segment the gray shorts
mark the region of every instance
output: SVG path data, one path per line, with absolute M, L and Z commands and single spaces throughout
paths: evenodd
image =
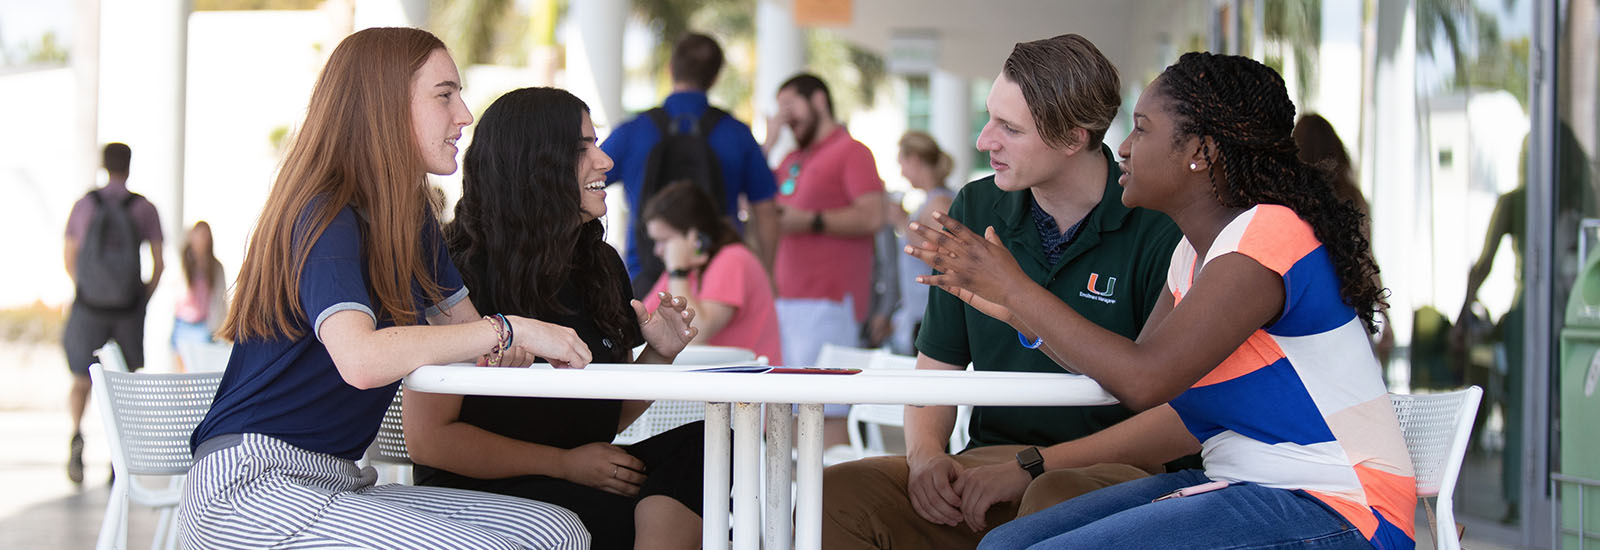
M 98 361 L 93 354 L 109 340 L 115 340 L 122 350 L 130 370 L 138 370 L 144 366 L 144 343 L 145 305 L 141 304 L 136 311 L 125 313 L 111 313 L 98 311 L 75 303 L 72 307 L 61 339 L 67 355 L 69 371 L 78 376 L 87 376 L 90 365 Z

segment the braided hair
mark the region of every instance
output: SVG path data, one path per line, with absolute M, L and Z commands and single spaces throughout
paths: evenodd
M 1223 206 L 1244 209 L 1260 203 L 1287 206 L 1311 226 L 1316 237 L 1326 248 L 1338 275 L 1343 302 L 1354 308 L 1369 331 L 1376 333 L 1375 314 L 1386 306 L 1385 291 L 1378 286 L 1378 270 L 1363 232 L 1364 215 L 1356 204 L 1336 197 L 1328 174 L 1298 160 L 1298 147 L 1292 137 L 1296 110 L 1278 72 L 1247 57 L 1194 52 L 1184 54 L 1178 62 L 1168 67 L 1153 85 L 1168 99 L 1168 109 L 1176 118 L 1175 140 L 1200 137 L 1200 153 L 1208 162 L 1213 194 Z

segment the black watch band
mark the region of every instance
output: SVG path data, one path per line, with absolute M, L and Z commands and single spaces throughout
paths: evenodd
M 1028 447 L 1016 453 L 1016 458 L 1017 462 L 1022 469 L 1029 473 L 1032 478 L 1036 478 L 1044 473 L 1045 470 L 1043 458 L 1037 447 Z
M 811 229 L 812 233 L 819 234 L 823 233 L 825 229 L 824 219 L 821 211 L 817 211 L 814 216 L 811 223 Z
M 691 273 L 691 269 L 673 269 L 668 271 L 669 278 L 685 278 L 689 277 Z

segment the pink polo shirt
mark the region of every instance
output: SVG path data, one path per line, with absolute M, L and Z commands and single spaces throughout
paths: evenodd
M 790 233 L 782 236 L 778 247 L 774 270 L 779 296 L 783 298 L 818 298 L 841 302 L 849 295 L 853 297 L 856 321 L 865 320 L 869 301 L 874 247 L 872 235 L 846 237 L 805 233 Z M 872 154 L 866 146 L 850 137 L 842 125 L 807 149 L 793 152 L 786 156 L 774 172 L 780 189 L 777 201 L 780 207 L 791 207 L 811 211 L 829 210 L 848 206 L 859 196 L 884 190 Z M 800 166 L 792 194 L 781 193 L 794 165 Z
M 748 349 L 769 358 L 769 364 L 783 365 L 778 321 L 771 289 L 765 269 L 755 255 L 741 244 L 731 244 L 721 248 L 702 272 L 692 273 L 689 282 L 698 299 L 720 303 L 735 308 L 733 316 L 721 330 L 705 343 L 711 345 L 728 346 Z M 668 275 L 663 272 L 644 302 L 647 310 L 653 310 L 659 303 L 659 292 L 668 289 Z

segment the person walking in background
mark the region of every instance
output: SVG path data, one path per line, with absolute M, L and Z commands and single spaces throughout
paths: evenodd
M 501 96 L 484 112 L 465 157 L 462 198 L 445 233 L 452 257 L 483 307 L 541 319 L 574 330 L 597 363 L 669 363 L 695 335 L 684 299 L 666 295 L 667 306 L 647 311 L 631 294 L 624 265 L 615 249 L 604 241 L 605 175 L 613 163 L 597 145 L 587 106 L 567 91 L 553 88 L 521 88 Z M 473 396 L 408 391 L 404 397 L 405 437 L 419 485 L 477 490 L 550 502 L 572 510 L 588 526 L 595 549 L 658 548 L 699 548 L 704 424 L 685 425 L 623 449 L 610 442 L 650 405 L 650 401 Z M 631 350 L 641 343 L 648 344 L 636 359 Z
M 96 362 L 94 352 L 109 340 L 117 342 L 131 371 L 144 367 L 144 328 L 147 305 L 164 272 L 162 228 L 157 210 L 146 198 L 127 189 L 132 148 L 122 143 L 110 143 L 103 147 L 103 165 L 109 177 L 105 186 L 89 192 L 74 204 L 66 226 L 64 263 L 76 290 L 62 339 L 73 380 L 69 393 L 68 406 L 72 427 L 66 475 L 75 484 L 82 484 L 83 475 L 81 423 L 91 387 L 88 367 Z M 149 245 L 150 280 L 143 280 L 140 249 L 145 244 Z
M 181 266 L 186 286 L 184 294 L 177 303 L 171 344 L 176 354 L 179 372 L 193 366 L 184 364 L 183 356 L 185 348 L 194 345 L 209 345 L 217 342 L 215 335 L 226 315 L 226 280 L 223 266 L 215 256 L 213 248 L 213 237 L 209 223 L 199 220 L 189 231 L 182 251 Z
M 925 132 L 913 130 L 900 138 L 898 159 L 902 175 L 913 187 L 925 192 L 925 198 L 914 213 L 907 219 L 925 225 L 932 222 L 932 212 L 948 212 L 956 194 L 945 183 L 953 168 L 953 159 L 941 149 L 932 136 Z M 916 355 L 914 342 L 927 306 L 929 289 L 926 285 L 916 283 L 916 276 L 932 274 L 926 265 L 907 254 L 899 253 L 906 246 L 921 246 L 921 239 L 901 225 L 902 237 L 896 252 L 899 269 L 900 306 L 893 318 L 893 334 L 890 347 L 897 354 Z
M 422 365 L 478 360 L 490 365 L 528 365 L 536 356 L 579 368 L 590 362 L 589 350 L 571 329 L 512 315 L 480 316 L 447 252 L 428 195 L 426 174 L 447 175 L 456 172 L 457 138 L 473 118 L 460 96 L 460 76 L 442 41 L 425 31 L 407 28 L 368 28 L 344 38 L 332 52 L 313 89 L 305 119 L 284 160 L 248 246 L 222 334 L 236 343 L 210 410 L 190 437 L 193 456 L 178 513 L 184 545 L 192 548 L 332 547 L 462 549 L 588 549 L 589 536 L 572 512 L 550 504 L 471 491 L 392 484 L 377 486 L 374 470 L 356 464 L 371 443 L 403 377 Z
M 770 280 L 755 255 L 739 241 L 737 234 L 716 211 L 709 196 L 690 182 L 678 182 L 665 188 L 647 203 L 641 215 L 655 245 L 654 253 L 667 267 L 645 300 L 646 307 L 653 309 L 660 302 L 659 293 L 664 291 L 687 299 L 690 307 L 696 312 L 697 342 L 748 349 L 767 357 L 770 364 L 784 365 L 779 327 Z
M 724 62 L 723 50 L 713 38 L 692 32 L 676 42 L 668 65 L 673 89 L 662 105 L 616 127 L 600 147 L 616 164 L 607 174 L 606 183 L 623 181 L 631 214 L 626 259 L 635 297 L 644 298 L 663 270 L 660 260 L 651 254 L 653 246 L 640 215 L 644 204 L 660 189 L 683 178 L 692 181 L 713 196 L 718 211 L 737 230 L 747 231 L 745 240 L 770 274 L 773 265 L 779 235 L 774 179 L 763 152 L 748 126 L 723 110 L 710 106 L 707 93 L 716 81 Z M 749 224 L 746 228 L 738 217 L 741 196 L 748 204 Z

